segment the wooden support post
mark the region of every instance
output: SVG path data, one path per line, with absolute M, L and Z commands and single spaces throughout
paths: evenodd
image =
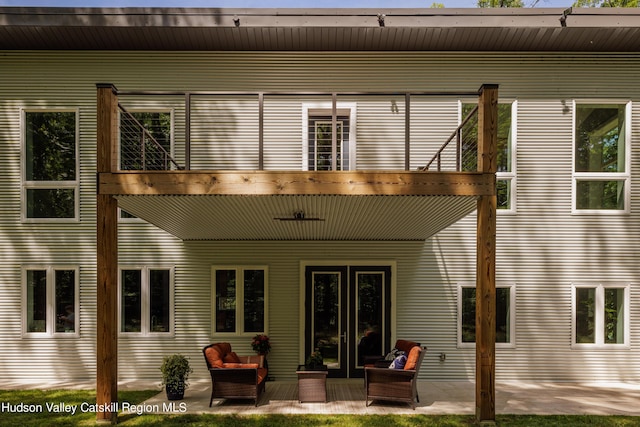
M 97 339 L 96 392 L 96 402 L 99 409 L 96 414 L 97 421 L 115 423 L 117 419 L 117 383 L 117 318 L 118 251 L 117 246 L 117 200 L 111 196 L 101 194 L 98 186 L 97 203 Z M 116 157 L 114 151 L 117 146 L 117 129 L 118 105 L 116 88 L 110 84 L 97 84 L 97 173 L 116 171 Z
M 495 255 L 497 194 L 495 182 L 495 174 L 497 170 L 497 130 L 498 108 L 498 85 L 483 85 L 480 91 L 478 117 L 478 172 L 493 174 L 493 194 L 479 196 L 477 207 L 477 244 L 476 311 L 476 420 L 481 423 L 495 421 L 495 353 L 496 319 Z

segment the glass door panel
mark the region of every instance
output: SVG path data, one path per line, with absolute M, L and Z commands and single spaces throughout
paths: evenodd
M 363 272 L 356 272 L 356 303 L 357 309 L 356 313 L 357 335 L 360 339 L 356 351 L 357 367 L 363 367 L 367 356 L 378 356 L 383 354 L 384 310 L 384 274 L 380 272 L 365 273 Z
M 307 326 L 310 330 L 307 336 L 305 352 L 305 360 L 312 351 L 318 350 L 322 353 L 324 363 L 329 367 L 329 376 L 336 377 L 345 377 L 347 363 L 346 354 L 346 269 L 341 267 L 326 268 L 322 267 L 308 267 L 307 272 Z

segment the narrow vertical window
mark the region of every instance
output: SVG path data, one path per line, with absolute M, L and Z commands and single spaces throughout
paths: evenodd
M 121 332 L 142 332 L 142 270 L 122 270 L 121 287 Z
M 77 199 L 78 185 L 77 172 L 76 113 L 67 111 L 26 111 L 24 115 L 24 175 L 23 179 L 24 193 L 24 219 L 75 219 L 77 215 Z
M 581 212 L 599 211 L 622 212 L 628 211 L 629 186 L 630 182 L 628 161 L 629 157 L 628 141 L 630 130 L 629 120 L 630 104 L 576 103 L 574 116 L 574 211 Z
M 497 209 L 504 211 L 515 211 L 515 196 L 516 164 L 514 155 L 516 139 L 516 116 L 517 102 L 511 103 L 499 103 L 498 108 L 497 162 L 496 184 L 497 188 Z M 462 130 L 461 164 L 464 171 L 477 171 L 477 136 L 478 128 L 476 119 L 468 122 Z M 462 104 L 461 116 L 462 120 L 475 108 L 477 104 L 466 104 Z

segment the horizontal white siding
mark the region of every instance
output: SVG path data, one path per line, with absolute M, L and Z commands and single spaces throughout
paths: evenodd
M 516 347 L 497 351 L 497 379 L 640 380 L 640 196 L 637 177 L 640 173 L 640 87 L 637 83 L 640 55 L 380 53 L 137 53 L 3 52 L 0 70 L 0 282 L 0 344 L 0 380 L 20 377 L 43 378 L 93 378 L 95 374 L 95 82 L 113 82 L 120 90 L 233 91 L 435 91 L 476 91 L 482 83 L 500 83 L 500 99 L 518 99 L 517 184 L 517 214 L 498 216 L 497 280 L 516 284 Z M 119 340 L 120 378 L 157 378 L 162 355 L 179 351 L 191 356 L 197 377 L 206 377 L 200 347 L 218 338 L 210 336 L 210 265 L 269 265 L 269 331 L 274 349 L 268 358 L 273 377 L 290 380 L 299 361 L 300 261 L 396 260 L 396 337 L 418 340 L 429 347 L 422 376 L 432 379 L 472 379 L 476 367 L 474 350 L 456 348 L 456 284 L 475 281 L 475 216 L 471 215 L 427 242 L 181 242 L 145 223 L 120 224 L 120 264 L 175 265 L 175 337 Z M 632 204 L 629 216 L 571 216 L 571 100 L 593 98 L 634 101 L 632 132 Z M 24 224 L 20 222 L 20 108 L 57 107 L 78 109 L 80 124 L 80 222 L 70 224 Z M 255 98 L 234 96 L 221 102 L 215 97 L 194 96 L 192 106 L 192 168 L 253 169 L 258 167 L 257 132 L 258 115 Z M 42 263 L 80 266 L 80 337 L 76 339 L 27 339 L 21 337 L 21 266 Z M 631 284 L 631 345 L 629 349 L 588 351 L 571 349 L 571 283 L 579 281 L 612 281 Z M 357 102 L 358 168 L 404 168 L 404 105 L 403 97 L 340 97 L 339 102 Z M 301 103 L 318 100 L 311 97 L 265 99 L 265 169 L 299 169 L 302 162 Z M 422 166 L 452 131 L 457 120 L 457 98 L 412 97 L 411 169 Z M 151 100 L 123 96 L 122 101 L 129 108 L 159 107 L 173 109 L 176 157 L 184 160 L 184 98 L 162 96 Z M 238 353 L 250 353 L 249 337 L 230 340 Z M 445 363 L 438 360 L 440 352 L 447 355 Z

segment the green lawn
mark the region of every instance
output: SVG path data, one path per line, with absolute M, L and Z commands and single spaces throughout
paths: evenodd
M 400 415 L 368 416 L 346 415 L 272 415 L 250 416 L 218 415 L 158 415 L 146 414 L 138 415 L 135 410 L 135 405 L 157 394 L 157 390 L 144 391 L 119 391 L 120 402 L 129 405 L 128 411 L 119 417 L 119 426 L 186 426 L 247 427 L 333 426 L 338 427 L 408 427 L 421 426 L 458 427 L 474 425 L 473 417 L 468 415 L 439 415 L 435 416 L 415 415 L 408 416 Z M 95 393 L 91 391 L 63 390 L 44 391 L 40 390 L 0 390 L 0 426 L 88 426 L 95 425 Z M 640 426 L 640 417 L 610 416 L 544 416 L 498 415 L 495 422 L 499 426 L 530 427 L 542 426 L 579 427 Z M 71 410 L 75 405 L 76 414 L 55 411 L 61 409 Z

